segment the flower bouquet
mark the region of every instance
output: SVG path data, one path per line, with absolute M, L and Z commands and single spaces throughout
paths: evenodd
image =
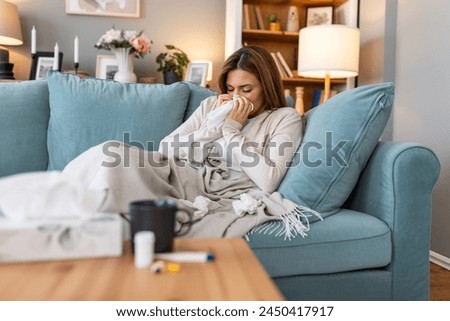
M 148 39 L 144 34 L 143 36 L 143 31 L 139 32 L 130 30 L 125 31 L 121 30 L 116 30 L 113 26 L 113 28 L 109 30 L 103 35 L 100 38 L 95 45 L 96 48 L 101 49 L 110 50 L 118 48 L 130 48 L 129 54 L 133 54 L 137 58 L 143 58 L 144 55 L 149 53 L 151 48 L 152 41 Z

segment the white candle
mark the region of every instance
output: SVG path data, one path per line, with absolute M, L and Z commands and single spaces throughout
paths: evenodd
M 36 52 L 36 30 L 34 25 L 31 32 L 31 54 L 35 54 Z
M 59 70 L 59 48 L 58 43 L 56 43 L 54 49 L 54 57 L 53 70 Z
M 74 63 L 79 63 L 79 41 L 78 36 L 76 36 L 74 42 Z

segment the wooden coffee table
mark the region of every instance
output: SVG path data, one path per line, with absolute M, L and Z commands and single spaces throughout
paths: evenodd
M 149 269 L 135 269 L 134 258 L 129 250 L 129 246 L 125 246 L 124 256 L 115 258 L 107 258 L 8 264 L 0 264 L 0 300 L 109 300 L 127 300 L 131 301 L 146 300 L 169 301 L 180 300 L 196 300 L 200 301 L 215 300 L 219 301 L 232 300 L 267 300 L 271 301 L 284 300 L 282 295 L 243 239 L 175 239 L 175 250 L 209 251 L 215 254 L 215 261 L 204 263 L 181 263 L 181 271 L 177 272 L 152 273 Z

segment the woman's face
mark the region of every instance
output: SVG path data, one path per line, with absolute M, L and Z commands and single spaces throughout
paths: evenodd
M 227 93 L 230 95 L 238 95 L 247 98 L 254 105 L 254 109 L 250 112 L 249 117 L 253 117 L 260 114 L 265 110 L 262 86 L 259 80 L 252 74 L 243 70 L 237 69 L 229 72 L 227 76 L 227 80 L 226 84 L 227 88 Z

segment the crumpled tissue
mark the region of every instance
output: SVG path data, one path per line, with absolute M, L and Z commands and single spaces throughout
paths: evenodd
M 240 195 L 240 200 L 233 201 L 232 204 L 234 210 L 236 215 L 240 217 L 244 216 L 246 214 L 254 214 L 256 213 L 258 208 L 261 204 L 261 200 L 259 199 L 254 198 L 248 194 L 244 193 Z

